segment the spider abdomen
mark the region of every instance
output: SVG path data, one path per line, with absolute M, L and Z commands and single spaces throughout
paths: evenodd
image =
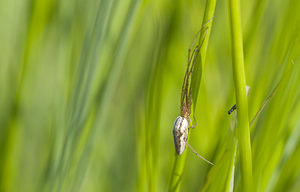
M 180 155 L 184 152 L 185 149 L 188 136 L 188 127 L 189 127 L 187 119 L 181 116 L 177 117 L 174 123 L 173 128 L 173 138 L 176 152 Z

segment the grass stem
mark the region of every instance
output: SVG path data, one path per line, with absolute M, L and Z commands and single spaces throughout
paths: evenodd
M 236 95 L 236 102 L 238 107 L 237 110 L 237 116 L 238 120 L 237 125 L 237 135 L 239 147 L 239 151 L 241 162 L 242 190 L 245 191 L 251 191 L 252 183 L 252 159 L 250 137 L 249 125 L 248 114 L 248 107 L 246 91 L 246 85 L 244 68 L 243 47 L 242 31 L 240 13 L 240 0 L 229 0 L 229 9 L 231 26 L 232 46 L 233 77 L 234 76 Z

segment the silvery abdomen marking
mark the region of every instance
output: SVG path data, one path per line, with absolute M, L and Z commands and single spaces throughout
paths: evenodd
M 173 138 L 176 152 L 180 155 L 184 152 L 186 146 L 186 142 L 188 137 L 188 123 L 187 119 L 181 116 L 177 117 L 174 123 L 173 128 Z

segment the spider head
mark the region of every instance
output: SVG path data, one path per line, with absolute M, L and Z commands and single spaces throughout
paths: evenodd
M 188 106 L 184 105 L 182 106 L 181 107 L 181 116 L 186 118 L 187 119 L 188 118 L 190 114 L 190 110 L 189 110 Z

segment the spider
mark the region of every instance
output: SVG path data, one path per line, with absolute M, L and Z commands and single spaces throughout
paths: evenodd
M 192 123 L 190 116 L 191 112 L 192 98 L 192 78 L 194 67 L 197 57 L 206 37 L 208 31 L 208 27 L 204 27 L 212 20 L 210 18 L 197 33 L 188 51 L 188 62 L 186 70 L 182 87 L 181 96 L 181 114 L 176 119 L 173 126 L 173 137 L 175 148 L 176 154 L 180 155 L 185 151 L 186 145 L 200 158 L 210 164 L 215 165 L 207 160 L 196 152 L 190 145 L 187 141 L 188 137 L 189 123 L 190 122 L 192 128 L 196 127 L 196 122 L 194 127 Z M 203 39 L 200 44 L 196 45 L 194 49 L 193 48 L 196 40 L 198 36 L 204 29 L 205 33 Z

